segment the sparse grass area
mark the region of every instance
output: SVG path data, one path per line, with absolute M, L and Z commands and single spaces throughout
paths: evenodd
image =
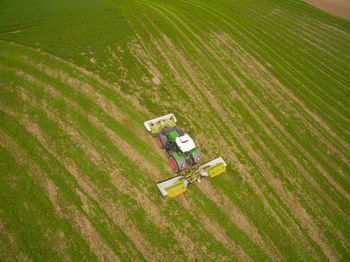
M 227 1 L 114 0 L 106 1 L 22 1 L 0 1 L 0 166 L 0 255 L 5 260 L 61 261 L 66 260 L 140 260 L 161 261 L 208 260 L 213 261 L 250 260 L 331 260 L 350 260 L 350 119 L 349 115 L 350 83 L 350 22 L 318 11 L 301 1 Z M 221 154 L 229 164 L 226 174 L 190 187 L 186 194 L 172 201 L 162 200 L 155 183 L 172 175 L 166 157 L 143 128 L 143 121 L 170 112 L 175 113 L 181 126 L 189 131 L 201 150 L 204 162 Z

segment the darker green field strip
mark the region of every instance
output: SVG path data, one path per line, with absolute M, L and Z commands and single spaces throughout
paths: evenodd
M 17 0 L 10 3 L 2 3 L 2 7 L 4 11 L 1 16 L 3 26 L 7 26 L 12 29 L 22 31 L 18 34 L 10 34 L 2 35 L 0 38 L 32 46 L 38 46 L 38 43 L 46 45 L 46 50 L 52 53 L 57 53 L 66 58 L 83 64 L 107 77 L 109 76 L 108 72 L 112 71 L 114 67 L 109 67 L 107 71 L 100 68 L 109 57 L 105 50 L 106 46 L 111 46 L 117 42 L 124 46 L 132 35 L 129 25 L 120 11 L 118 6 L 112 5 L 110 1 L 75 0 L 74 2 L 70 1 L 46 2 L 34 1 L 24 7 L 22 2 Z M 91 52 L 97 61 L 95 65 L 89 61 Z M 23 24 L 28 25 L 27 27 L 21 25 Z M 81 56 L 82 52 L 86 56 Z M 19 18 L 14 21 L 15 17 Z

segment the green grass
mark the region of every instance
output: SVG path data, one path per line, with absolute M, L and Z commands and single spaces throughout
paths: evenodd
M 325 13 L 300 1 L 285 0 L 213 1 L 127 0 L 93 1 L 16 1 L 1 1 L 0 24 L 0 253 L 3 260 L 61 261 L 66 260 L 178 261 L 191 260 L 228 261 L 252 259 L 257 261 L 280 260 L 332 260 L 345 261 L 350 259 L 350 135 L 350 79 L 350 22 Z M 203 162 L 222 155 L 229 165 L 225 174 L 190 187 L 184 195 L 174 200 L 162 199 L 155 183 L 173 175 L 165 155 L 143 127 L 143 121 L 171 112 L 175 114 L 181 127 L 190 132 L 202 153 Z

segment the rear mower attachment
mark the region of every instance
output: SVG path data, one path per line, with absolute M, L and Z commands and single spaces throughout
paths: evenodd
M 203 165 L 198 168 L 199 171 L 201 176 L 205 177 L 209 177 L 212 178 L 226 172 L 226 168 L 227 164 L 226 163 L 221 156 Z
M 227 165 L 221 156 L 201 166 L 197 169 L 189 172 L 185 175 L 180 175 L 163 181 L 156 183 L 161 193 L 164 197 L 168 196 L 168 198 L 174 198 L 178 196 L 187 191 L 187 187 L 192 184 L 198 181 L 200 177 L 209 177 L 213 178 L 225 172 L 226 172 L 226 167 Z

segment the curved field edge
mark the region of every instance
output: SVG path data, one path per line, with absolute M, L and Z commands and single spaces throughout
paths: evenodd
M 70 25 L 68 32 L 81 41 L 63 44 L 59 37 L 67 28 L 55 23 L 39 23 L 26 27 L 33 17 L 16 26 L 9 19 L 0 36 L 1 110 L 1 196 L 0 217 L 1 236 L 0 249 L 7 259 L 28 260 L 74 260 L 82 257 L 87 260 L 220 260 L 346 260 L 349 256 L 350 215 L 348 210 L 350 194 L 349 163 L 349 94 L 348 61 L 350 32 L 348 23 L 325 15 L 295 1 L 282 2 L 262 1 L 255 9 L 256 1 L 177 1 L 142 1 L 115 1 L 86 4 L 81 20 L 68 23 L 59 12 L 52 17 Z M 161 200 L 154 183 L 172 175 L 165 156 L 143 129 L 143 120 L 174 111 L 182 126 L 189 130 L 202 151 L 204 161 L 221 154 L 229 164 L 228 173 L 190 188 L 187 193 L 174 201 Z M 57 7 L 68 15 L 81 6 L 80 1 L 71 4 L 63 2 Z M 87 19 L 92 30 L 100 31 L 95 40 L 78 25 Z M 111 24 L 123 29 L 113 36 Z M 105 16 L 99 21 L 94 15 L 105 11 Z M 56 29 L 49 40 L 45 32 Z M 49 15 L 52 8 L 41 6 Z

